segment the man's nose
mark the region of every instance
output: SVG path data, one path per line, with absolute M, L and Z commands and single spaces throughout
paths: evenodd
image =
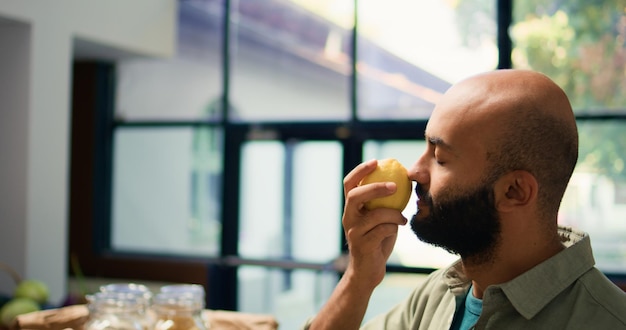
M 420 184 L 424 185 L 429 183 L 430 177 L 428 167 L 423 154 L 408 170 L 409 172 L 409 178 L 413 181 L 415 181 Z

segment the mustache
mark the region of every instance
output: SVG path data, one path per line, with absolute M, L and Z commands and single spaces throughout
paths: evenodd
M 432 204 L 432 197 L 430 193 L 424 189 L 424 187 L 418 183 L 417 185 L 416 183 L 415 191 L 418 201 L 420 201 L 424 202 L 428 204 Z

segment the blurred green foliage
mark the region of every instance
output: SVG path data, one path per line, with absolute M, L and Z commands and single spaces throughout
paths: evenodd
M 626 114 L 626 0 L 513 0 L 513 22 L 509 31 L 514 44 L 512 59 L 514 67 L 537 70 L 549 76 L 565 90 L 577 114 L 594 115 Z M 605 175 L 616 181 L 626 181 L 626 119 L 605 121 L 583 122 L 579 125 L 580 141 L 579 168 L 585 171 Z M 468 44 L 485 34 L 495 33 L 489 29 L 476 30 L 470 28 L 477 20 L 489 15 L 496 21 L 492 0 L 456 0 L 451 3 L 456 6 L 459 30 Z

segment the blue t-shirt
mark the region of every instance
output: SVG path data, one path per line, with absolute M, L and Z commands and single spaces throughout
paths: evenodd
M 476 323 L 482 311 L 482 300 L 474 297 L 471 286 L 465 298 L 465 303 L 461 305 L 459 309 L 456 314 L 451 330 L 464 330 L 471 329 Z

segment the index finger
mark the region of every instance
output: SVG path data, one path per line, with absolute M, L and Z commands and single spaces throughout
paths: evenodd
M 358 186 L 359 182 L 368 174 L 372 172 L 377 166 L 377 159 L 373 159 L 362 163 L 358 165 L 347 174 L 344 178 L 343 184 L 344 188 L 344 195 L 347 195 L 348 191 L 349 191 Z

